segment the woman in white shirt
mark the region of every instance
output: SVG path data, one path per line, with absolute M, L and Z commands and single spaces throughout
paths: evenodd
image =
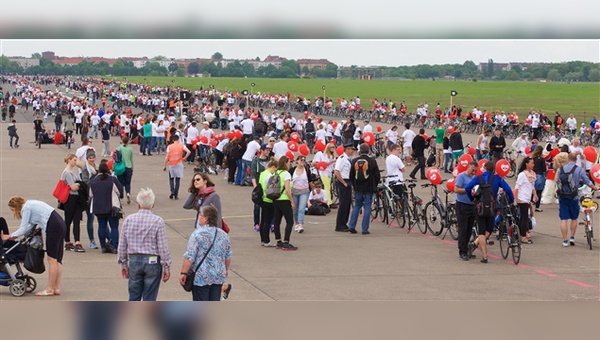
M 328 193 L 328 205 L 332 205 L 331 192 L 331 180 L 333 173 L 333 169 L 336 161 L 335 150 L 335 145 L 331 143 L 328 143 L 324 151 L 318 151 L 313 160 L 312 165 L 316 167 L 319 162 L 324 162 L 328 165 L 325 170 L 317 169 L 324 187 L 325 192 Z
M 515 187 L 515 196 L 516 198 L 515 203 L 518 207 L 520 213 L 519 226 L 522 243 L 530 244 L 534 242 L 527 238 L 529 215 L 531 208 L 530 202 L 536 202 L 538 199 L 537 194 L 534 189 L 534 183 L 536 178 L 536 174 L 533 170 L 534 164 L 534 160 L 529 157 L 525 157 L 519 168 L 519 175 L 518 175 Z

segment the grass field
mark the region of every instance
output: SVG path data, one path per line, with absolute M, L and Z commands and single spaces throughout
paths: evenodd
M 479 81 L 411 80 L 392 81 L 380 80 L 298 79 L 234 78 L 185 78 L 163 77 L 128 77 L 126 81 L 139 82 L 148 82 L 154 85 L 174 85 L 193 90 L 212 85 L 219 89 L 242 90 L 265 93 L 284 93 L 289 92 L 292 96 L 301 95 L 313 98 L 324 94 L 321 86 L 325 86 L 325 95 L 335 100 L 339 97 L 349 99 L 359 95 L 364 106 L 370 105 L 371 100 L 376 98 L 381 102 L 384 98 L 398 103 L 405 100 L 409 110 L 415 112 L 417 104 L 427 102 L 431 110 L 439 102 L 443 108 L 450 106 L 450 90 L 456 90 L 459 94 L 453 98 L 453 103 L 462 106 L 463 110 L 470 109 L 475 105 L 482 109 L 511 112 L 515 111 L 522 115 L 533 107 L 549 114 L 559 111 L 563 115 L 573 113 L 579 118 L 583 118 L 586 111 L 586 118 L 600 113 L 600 83 L 528 82 Z M 255 83 L 254 89 L 249 85 Z

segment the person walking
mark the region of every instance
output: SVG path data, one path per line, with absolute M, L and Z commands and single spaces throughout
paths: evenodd
M 454 132 L 450 135 L 449 139 L 449 143 L 452 150 L 452 155 L 454 168 L 458 165 L 458 161 L 460 157 L 464 154 L 464 147 L 462 139 L 461 130 L 459 125 L 454 128 Z
M 527 244 L 534 243 L 526 236 L 529 231 L 530 211 L 532 207 L 530 202 L 537 202 L 539 198 L 534 188 L 534 184 L 537 176 L 533 170 L 534 166 L 534 161 L 531 157 L 526 156 L 521 163 L 518 170 L 518 174 L 515 187 L 514 194 L 516 198 L 515 203 L 519 210 L 519 229 L 522 243 Z
M 371 207 L 373 193 L 375 193 L 380 180 L 380 174 L 378 165 L 375 159 L 369 156 L 370 146 L 363 142 L 359 147 L 360 155 L 352 161 L 349 177 L 354 189 L 354 199 L 355 203 L 351 215 L 350 221 L 348 225 L 349 232 L 353 234 L 357 234 L 356 227 L 361 208 L 363 212 L 362 225 L 362 235 L 366 235 L 370 234 L 369 230 Z
M 315 180 L 309 166 L 306 161 L 306 157 L 300 154 L 296 159 L 296 165 L 289 170 L 292 177 L 291 191 L 294 204 L 293 215 L 294 223 L 294 230 L 299 233 L 303 233 L 304 218 L 308 200 L 308 197 L 312 188 L 312 184 Z
M 108 157 L 111 155 L 110 142 L 110 129 L 109 125 L 105 122 L 103 121 L 101 124 L 102 143 L 103 143 L 102 153 L 102 157 Z
M 436 126 L 435 131 L 436 139 L 435 137 L 436 159 L 436 166 L 438 169 L 442 169 L 444 162 L 443 152 L 444 150 L 443 144 L 444 140 L 444 136 L 446 129 L 443 128 L 443 124 L 442 121 L 439 121 Z
M 155 195 L 151 189 L 141 189 L 136 198 L 138 208 L 137 212 L 126 217 L 124 221 L 118 248 L 118 262 L 121 266 L 122 277 L 128 279 L 128 285 L 129 301 L 155 301 L 158 295 L 161 279 L 164 284 L 170 279 L 170 273 L 171 259 L 166 234 L 166 224 L 162 218 L 152 212 L 155 204 Z
M 8 132 L 10 147 L 11 148 L 13 148 L 13 138 L 14 140 L 14 148 L 18 148 L 19 146 L 18 141 L 19 143 L 19 137 L 17 131 L 16 122 L 17 121 L 13 119 L 7 128 Z
M 334 169 L 334 174 L 338 188 L 339 198 L 339 204 L 336 219 L 335 231 L 342 232 L 348 232 L 349 230 L 347 225 L 352 202 L 352 189 L 350 179 L 350 172 L 352 165 L 352 161 L 351 159 L 356 150 L 353 144 L 352 143 L 344 145 L 345 150 L 344 153 L 337 158 Z
M 409 175 L 410 178 L 415 179 L 416 172 L 420 170 L 420 179 L 427 179 L 425 175 L 425 160 L 424 151 L 428 146 L 428 144 L 424 137 L 425 131 L 422 127 L 419 132 L 419 135 L 415 136 L 412 142 L 412 149 L 418 164 L 411 172 Z
M 131 201 L 130 197 L 131 189 L 131 183 L 133 172 L 133 149 L 129 145 L 129 136 L 124 136 L 122 139 L 122 143 L 117 150 L 121 150 L 122 160 L 125 165 L 125 172 L 118 176 L 117 177 L 122 186 L 124 187 L 128 205 Z
M 182 286 L 185 283 L 186 275 L 190 269 L 196 271 L 193 282 L 192 295 L 192 301 L 220 301 L 221 297 L 222 287 L 228 274 L 231 263 L 232 252 L 229 237 L 222 229 L 216 227 L 218 212 L 213 206 L 203 206 L 200 211 L 197 222 L 197 226 L 190 236 L 184 256 L 179 281 Z M 204 257 L 204 262 L 200 262 Z
M 292 196 L 291 187 L 291 181 L 292 177 L 289 171 L 291 163 L 291 160 L 286 156 L 282 156 L 278 161 L 277 171 L 273 174 L 280 177 L 280 189 L 281 195 L 273 201 L 274 207 L 274 232 L 277 243 L 276 248 L 284 250 L 296 250 L 299 249 L 290 243 L 291 234 L 294 220 L 293 211 L 295 208 L 295 203 L 291 200 Z M 281 240 L 281 233 L 280 228 L 282 217 L 285 218 L 286 225 L 284 233 L 283 242 Z
M 123 197 L 123 187 L 116 177 L 110 175 L 110 169 L 106 163 L 102 162 L 99 166 L 98 171 L 98 175 L 90 181 L 90 195 L 91 199 L 90 210 L 97 217 L 98 223 L 98 235 L 100 246 L 102 253 L 111 253 L 116 254 L 118 249 L 119 235 L 118 227 L 119 223 L 119 217 L 113 214 L 113 206 L 120 206 L 120 200 L 119 199 Z M 110 224 L 110 232 L 107 230 Z M 119 202 L 115 202 L 114 200 L 119 200 Z M 107 238 L 110 242 L 106 242 Z
M 1 235 L 3 241 L 10 240 L 14 240 L 27 234 L 37 225 L 45 234 L 45 248 L 48 259 L 48 281 L 45 289 L 35 294 L 37 296 L 52 296 L 61 294 L 60 286 L 62 275 L 62 261 L 64 252 L 63 245 L 66 229 L 65 220 L 57 213 L 53 207 L 42 201 L 34 200 L 26 200 L 22 197 L 18 196 L 14 196 L 8 201 L 8 206 L 16 219 L 21 220 L 21 223 L 18 229 L 10 235 Z
M 167 147 L 167 151 L 165 157 L 163 171 L 167 171 L 167 165 L 168 167 L 170 190 L 170 199 L 178 199 L 178 194 L 180 185 L 180 181 L 184 174 L 183 162 L 190 154 L 190 150 L 179 142 L 179 136 L 175 135 L 173 138 L 173 143 Z

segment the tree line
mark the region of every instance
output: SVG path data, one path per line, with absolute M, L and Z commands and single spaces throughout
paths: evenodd
M 52 60 L 40 57 L 40 64 L 24 69 L 19 64 L 5 56 L 0 56 L 0 71 L 4 74 L 96 76 L 174 76 L 181 77 L 199 74 L 214 77 L 286 78 L 341 78 L 356 79 L 365 74 L 371 75 L 375 79 L 474 79 L 507 80 L 516 81 L 523 80 L 546 79 L 554 81 L 571 81 L 600 82 L 600 63 L 575 61 L 549 64 L 533 64 L 525 69 L 515 65 L 509 70 L 500 70 L 494 67 L 492 59 L 481 71 L 473 61 L 466 61 L 462 64 L 424 65 L 388 67 L 383 66 L 366 69 L 355 66 L 340 68 L 335 63 L 330 63 L 323 69 L 317 68 L 309 69 L 305 66 L 300 68 L 295 60 L 283 60 L 279 69 L 273 65 L 263 66 L 256 69 L 248 62 L 233 61 L 223 66 L 222 56 L 215 54 L 217 63 L 211 62 L 198 63 L 193 62 L 187 65 L 172 63 L 167 67 L 161 65 L 156 59 L 148 61 L 144 67 L 136 68 L 132 62 L 119 59 L 112 66 L 106 62 L 83 61 L 76 65 L 55 64 Z

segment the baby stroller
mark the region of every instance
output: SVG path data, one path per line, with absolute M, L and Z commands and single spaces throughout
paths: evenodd
M 37 284 L 36 279 L 23 272 L 23 265 L 27 251 L 27 246 L 35 236 L 41 235 L 41 229 L 36 228 L 19 241 L 2 241 L 0 238 L 0 286 L 8 286 L 11 294 L 16 297 L 23 296 L 26 292 L 30 293 L 36 290 Z

